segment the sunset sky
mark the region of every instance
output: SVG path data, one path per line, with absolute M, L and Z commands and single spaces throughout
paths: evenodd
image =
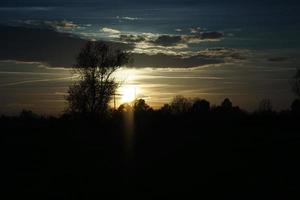
M 179 94 L 189 97 L 200 97 L 208 100 L 213 104 L 218 104 L 227 96 L 235 104 L 247 110 L 255 110 L 260 100 L 269 98 L 276 109 L 287 109 L 295 97 L 291 91 L 291 79 L 300 65 L 300 3 L 292 0 L 283 1 L 277 0 L 254 1 L 222 0 L 152 0 L 144 1 L 130 0 L 116 1 L 94 0 L 81 1 L 77 0 L 30 0 L 26 1 L 12 0 L 1 0 L 0 6 L 0 114 L 14 114 L 25 108 L 44 114 L 61 114 L 67 105 L 64 99 L 68 86 L 78 77 L 71 73 L 70 67 L 75 63 L 75 56 L 84 43 L 89 40 L 104 40 L 117 47 L 132 53 L 134 60 L 132 64 L 119 70 L 115 75 L 121 83 L 117 104 L 127 102 L 136 97 L 145 99 L 150 105 L 156 108 L 170 101 L 174 96 Z

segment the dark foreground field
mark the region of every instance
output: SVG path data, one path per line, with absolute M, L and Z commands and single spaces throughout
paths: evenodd
M 189 199 L 203 197 L 204 199 L 218 197 L 222 199 L 226 197 L 244 199 L 265 197 L 269 199 L 278 198 L 289 199 L 300 190 L 300 139 L 299 116 L 291 112 L 250 114 L 235 110 L 200 113 L 187 113 L 173 114 L 161 111 L 153 111 L 130 113 L 115 112 L 105 119 L 83 119 L 67 116 L 59 118 L 43 118 L 36 116 L 29 112 L 25 112 L 19 117 L 4 117 L 0 118 L 1 146 L 1 181 L 4 185 L 2 194 L 9 194 L 11 199 L 18 197 L 40 197 L 40 199 L 97 199 L 111 197 L 137 199 L 155 199 L 159 197 Z

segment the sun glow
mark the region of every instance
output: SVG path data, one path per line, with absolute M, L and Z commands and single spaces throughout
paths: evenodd
M 138 87 L 133 85 L 126 85 L 120 88 L 121 102 L 124 103 L 128 103 L 134 101 L 136 99 L 137 91 Z

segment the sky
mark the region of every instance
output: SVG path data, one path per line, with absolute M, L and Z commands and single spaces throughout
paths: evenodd
M 132 53 L 135 62 L 119 70 L 116 75 L 122 83 L 121 93 L 135 92 L 138 98 L 143 98 L 151 105 L 156 108 L 172 100 L 175 95 L 181 94 L 191 98 L 196 97 L 204 98 L 217 105 L 227 96 L 237 105 L 247 110 L 256 110 L 261 99 L 270 98 L 276 109 L 287 109 L 295 97 L 291 91 L 291 79 L 299 66 L 300 34 L 300 4 L 294 0 L 282 1 L 277 0 L 255 1 L 221 0 L 205 1 L 185 0 L 157 0 L 139 2 L 134 0 L 120 1 L 89 0 L 85 1 L 58 0 L 0 1 L 0 42 L 2 47 L 0 51 L 0 113 L 11 114 L 17 113 L 24 108 L 45 114 L 61 114 L 66 106 L 65 97 L 68 86 L 76 79 L 69 69 L 75 62 L 75 56 L 87 40 L 102 40 L 112 45 Z M 117 98 L 118 104 L 125 102 L 124 95 Z
M 167 5 L 174 4 L 186 4 L 190 5 L 193 4 L 212 3 L 216 4 L 220 3 L 224 4 L 225 3 L 233 3 L 246 2 L 248 1 L 236 0 L 145 0 L 142 2 L 137 1 L 139 0 L 115 0 L 111 1 L 103 0 L 3 0 L 0 5 L 7 6 L 40 6 L 42 5 L 47 6 L 51 6 L 55 5 L 58 6 L 65 6 L 65 5 L 69 6 L 71 4 L 76 5 L 99 5 L 120 4 L 135 4 L 138 2 L 141 4 L 160 4 L 158 5 L 167 4 Z M 295 3 L 298 1 L 294 0 L 288 0 L 284 1 L 280 0 L 261 0 L 257 1 L 257 2 L 266 3 L 281 3 L 286 2 L 291 3 Z

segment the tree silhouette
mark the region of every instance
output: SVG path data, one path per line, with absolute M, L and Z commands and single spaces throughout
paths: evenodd
M 170 104 L 164 104 L 160 109 L 161 112 L 165 114 L 170 114 L 172 112 L 172 108 Z
M 171 106 L 173 113 L 184 113 L 188 112 L 191 108 L 192 106 L 190 101 L 186 98 L 180 95 L 178 95 L 174 97 L 171 103 Z
M 192 109 L 193 112 L 205 113 L 209 112 L 210 108 L 210 102 L 206 101 L 208 100 L 202 99 L 196 99 L 193 104 Z
M 264 113 L 268 112 L 272 112 L 273 108 L 272 104 L 270 99 L 264 99 L 260 101 L 258 110 L 260 111 L 258 112 Z
M 135 112 L 138 113 L 143 113 L 149 111 L 153 110 L 152 109 L 145 101 L 144 99 L 139 99 L 134 102 L 134 107 L 133 107 Z
M 226 110 L 228 110 L 232 109 L 232 102 L 227 98 L 225 98 L 221 105 L 222 108 Z
M 131 112 L 133 108 L 127 103 L 123 103 L 125 104 L 121 104 L 118 108 L 117 111 L 120 113 L 126 112 L 124 113 L 129 112 Z
M 85 46 L 81 50 L 76 59 L 76 63 L 73 68 L 74 68 L 75 72 L 79 74 L 80 80 L 76 82 L 71 86 L 69 87 L 67 100 L 69 104 L 68 111 L 75 113 L 93 115 L 104 114 L 107 110 L 109 103 L 118 86 L 117 82 L 112 78 L 112 74 L 120 67 L 128 63 L 130 57 L 128 53 L 118 49 L 114 49 L 103 42 L 87 42 Z

